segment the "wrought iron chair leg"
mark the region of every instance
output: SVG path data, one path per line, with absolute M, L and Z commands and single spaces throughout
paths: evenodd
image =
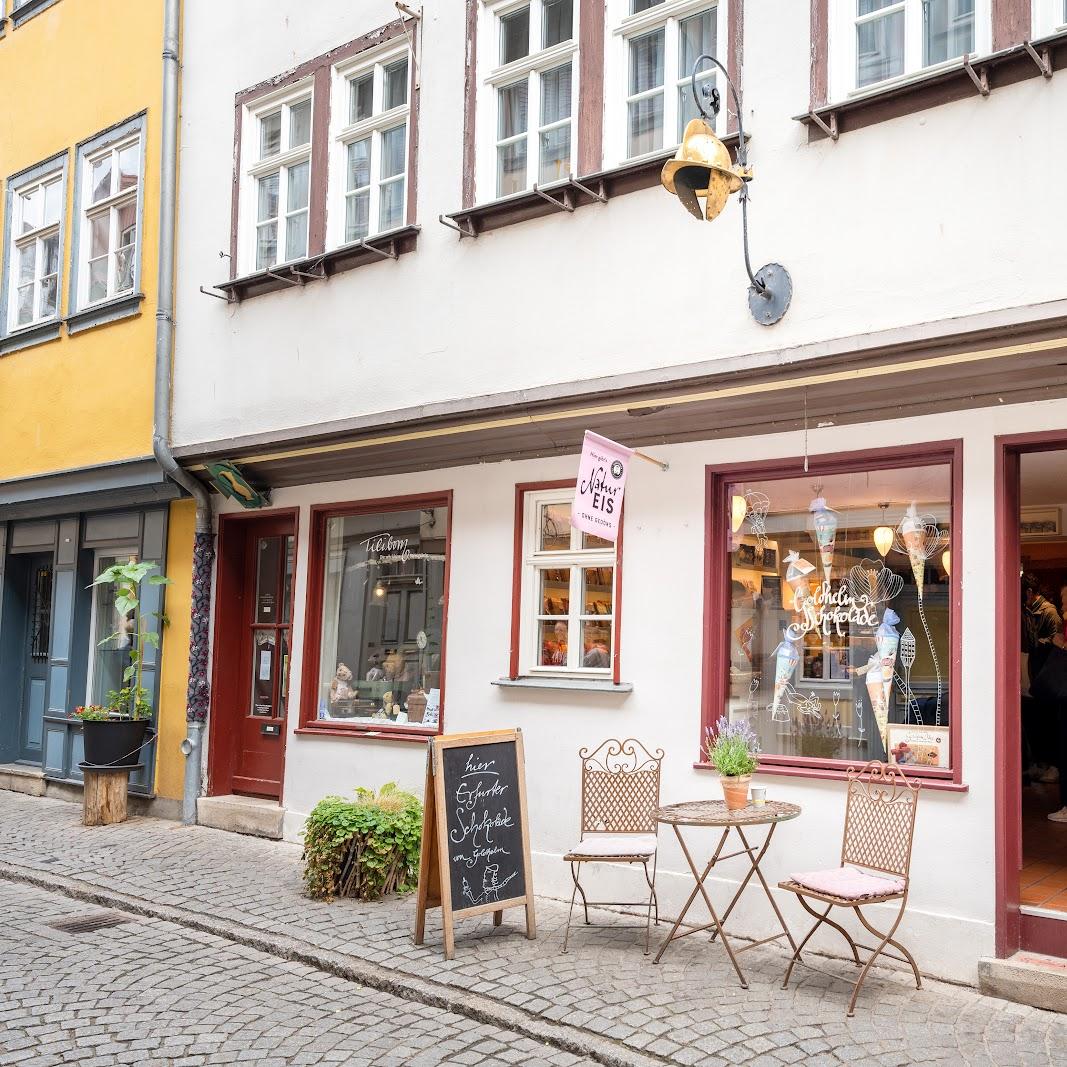
M 898 950 L 905 958 L 911 967 L 916 981 L 916 989 L 921 989 L 921 977 L 916 962 L 910 952 L 899 942 L 892 937 L 903 918 L 906 903 L 906 899 L 902 904 L 897 919 L 886 938 L 886 944 Z M 857 916 L 866 929 L 876 937 L 883 937 L 882 932 L 874 928 L 862 913 L 861 909 L 857 906 L 856 911 Z
M 565 931 L 565 937 L 562 952 L 568 953 L 569 936 L 573 911 L 574 906 L 578 890 L 578 885 L 577 880 L 574 876 L 574 865 L 572 862 L 572 879 L 574 879 L 575 887 L 572 892 Z
M 586 925 L 591 925 L 588 913 L 588 903 L 586 895 L 583 888 L 580 884 L 579 877 L 581 861 L 571 863 L 572 878 L 574 881 L 576 889 L 582 899 L 584 915 L 584 921 Z
M 818 921 L 813 925 L 807 934 L 798 945 L 789 962 L 782 984 L 782 989 L 786 989 L 793 970 L 795 965 L 800 959 L 802 951 L 812 937 L 825 920 L 825 914 L 821 916 L 816 915 Z M 827 915 L 831 906 L 833 905 L 828 905 Z
M 833 904 L 828 905 L 826 911 L 821 915 L 809 906 L 803 896 L 798 894 L 798 899 L 807 912 L 834 929 L 846 940 L 852 953 L 855 965 L 860 967 L 861 961 L 858 951 L 858 945 L 844 927 L 827 917 L 834 906 Z
M 658 852 L 654 855 L 652 885 L 651 884 L 652 892 L 654 915 L 654 923 L 657 927 L 659 923 L 658 910 L 658 897 L 655 890 L 655 882 L 658 866 Z
M 650 894 L 647 907 L 646 926 L 646 943 L 644 952 L 645 956 L 650 954 L 650 937 L 653 906 L 655 898 L 654 881 L 654 873 L 652 879 L 649 878 L 647 859 L 643 863 L 643 869 L 646 882 L 650 890 Z
M 861 971 L 848 1006 L 847 1016 L 851 1018 L 854 1014 L 855 1005 L 863 982 L 870 968 L 892 938 L 903 917 L 904 909 L 903 904 L 896 920 L 888 933 L 883 935 L 869 924 L 858 906 L 854 909 L 862 924 L 872 933 L 881 937 L 881 941 L 874 950 Z

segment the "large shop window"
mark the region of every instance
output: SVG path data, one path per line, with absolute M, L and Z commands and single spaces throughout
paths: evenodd
M 438 732 L 441 727 L 448 560 L 449 498 L 439 497 L 313 509 L 312 556 L 310 566 L 308 627 L 318 638 L 308 652 L 303 697 L 304 727 L 415 735 Z
M 724 714 L 732 721 L 747 720 L 761 739 L 764 766 L 832 768 L 873 759 L 890 760 L 926 776 L 959 780 L 958 754 L 958 585 L 951 576 L 957 564 L 954 477 L 959 461 L 951 450 L 937 455 L 813 463 L 808 474 L 796 474 L 798 466 L 759 464 L 747 469 L 711 474 L 712 544 L 709 633 L 719 634 L 706 654 L 712 659 L 708 726 Z
M 521 580 L 518 626 L 518 655 L 513 657 L 513 675 L 591 678 L 613 678 L 616 666 L 617 636 L 617 544 L 581 531 L 570 524 L 574 487 L 572 482 L 565 488 L 520 490 L 523 513 Z

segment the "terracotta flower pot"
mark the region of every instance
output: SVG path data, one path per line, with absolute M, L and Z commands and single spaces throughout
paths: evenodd
M 732 811 L 742 809 L 748 805 L 749 786 L 751 781 L 751 774 L 736 776 L 721 776 L 720 779 L 727 809 Z

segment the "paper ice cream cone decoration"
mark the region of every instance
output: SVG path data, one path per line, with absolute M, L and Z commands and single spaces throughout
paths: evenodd
M 876 655 L 871 657 L 866 677 L 866 685 L 878 731 L 884 744 L 886 744 L 888 719 L 888 704 L 885 696 L 883 672 Z
M 883 619 L 875 634 L 878 659 L 882 671 L 884 701 L 888 711 L 900 637 L 895 627 L 900 620 L 898 615 L 891 609 L 886 609 L 883 615 Z
M 775 649 L 775 680 L 773 694 L 772 718 L 781 721 L 788 721 L 788 711 L 784 702 L 785 694 L 790 686 L 800 658 L 800 653 L 797 647 L 800 638 L 791 638 L 786 630 L 783 634 L 783 640 Z
M 927 557 L 925 547 L 925 527 L 921 517 L 917 514 L 915 504 L 912 503 L 900 525 L 901 536 L 908 554 L 918 591 L 918 595 L 921 600 L 923 593 L 926 562 Z
M 816 539 L 819 549 L 825 580 L 829 583 L 831 575 L 838 524 L 838 515 L 834 510 L 828 507 L 824 498 L 820 496 L 811 502 L 809 509 L 813 514 L 813 520 Z
M 794 599 L 794 608 L 798 611 L 802 610 L 803 604 L 810 598 L 809 577 L 815 568 L 810 562 L 800 557 L 798 552 L 794 550 L 784 557 L 784 561 L 787 565 L 786 576 L 786 582 L 793 591 Z

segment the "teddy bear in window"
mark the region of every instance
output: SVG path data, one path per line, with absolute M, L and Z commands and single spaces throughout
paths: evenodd
M 332 715 L 343 717 L 351 716 L 356 693 L 351 684 L 353 676 L 352 672 L 345 663 L 340 662 L 337 667 L 335 675 L 330 684 L 330 709 Z

